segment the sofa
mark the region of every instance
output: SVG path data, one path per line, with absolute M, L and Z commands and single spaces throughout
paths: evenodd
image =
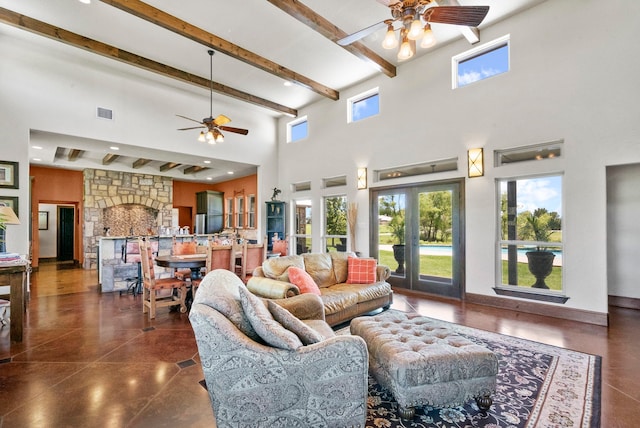
M 391 273 L 387 266 L 377 265 L 374 259 L 361 259 L 348 252 L 330 252 L 328 253 L 309 253 L 271 258 L 264 261 L 261 267 L 256 268 L 246 286 L 255 294 L 265 298 L 278 299 L 288 298 L 301 294 L 300 286 L 292 282 L 289 273 L 290 268 L 302 269 L 308 274 L 319 289 L 319 295 L 323 303 L 326 322 L 332 327 L 380 308 L 388 309 L 393 301 L 393 294 L 390 284 L 386 281 Z M 354 266 L 358 263 L 370 266 L 373 270 L 366 280 L 351 279 L 354 273 L 349 271 L 349 265 Z
M 206 385 L 218 428 L 235 427 L 365 427 L 368 390 L 368 351 L 364 340 L 358 336 L 342 335 L 338 337 L 323 319 L 323 303 L 317 295 L 305 294 L 281 300 L 262 299 L 250 293 L 235 273 L 222 269 L 211 271 L 204 277 L 196 294 L 189 316 L 194 332 Z

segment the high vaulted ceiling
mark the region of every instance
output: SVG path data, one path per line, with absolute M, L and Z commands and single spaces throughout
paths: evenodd
M 335 43 L 340 38 L 391 17 L 389 8 L 375 0 L 304 0 L 249 0 L 241 1 L 199 0 L 148 0 L 144 3 L 137 0 L 92 0 L 88 5 L 76 0 L 0 0 L 0 35 L 11 27 L 40 38 L 50 38 L 129 65 L 137 73 L 150 76 L 161 74 L 189 84 L 208 95 L 210 80 L 208 49 L 214 49 L 213 85 L 216 101 L 224 97 L 225 101 L 262 109 L 268 115 L 296 117 L 298 109 L 321 99 L 337 100 L 344 89 L 380 73 L 394 79 L 402 79 L 402 66 L 396 58 L 396 50 L 385 50 L 380 45 L 386 31 L 380 30 L 345 48 Z M 479 28 L 482 43 L 482 28 L 539 3 L 535 0 L 438 0 L 438 5 L 489 5 L 489 13 Z M 440 46 L 454 39 L 463 37 L 462 27 L 433 23 L 432 28 Z M 110 153 L 105 145 L 87 140 L 81 142 L 87 154 L 94 146 L 99 149 L 91 157 L 103 160 Z M 56 139 L 45 133 L 36 135 L 43 145 Z M 174 157 L 173 153 L 163 157 L 159 152 L 157 162 L 161 165 Z M 202 165 L 201 158 L 185 159 L 186 164 Z M 430 51 L 418 48 L 412 61 Z M 134 163 L 136 154 L 131 152 L 132 161 L 120 159 L 126 165 Z M 234 165 L 240 169 L 251 170 L 252 165 Z M 72 160 L 66 162 L 81 162 L 82 156 Z M 241 127 L 241 120 L 230 124 Z M 57 160 L 67 156 L 58 152 Z M 70 150 L 81 147 L 65 147 Z

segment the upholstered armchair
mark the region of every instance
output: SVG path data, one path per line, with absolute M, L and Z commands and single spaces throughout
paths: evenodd
M 334 427 L 364 427 L 367 408 L 368 354 L 365 342 L 357 336 L 336 336 L 323 319 L 323 305 L 318 296 L 307 294 L 279 301 L 265 301 L 251 294 L 236 275 L 226 270 L 213 270 L 202 280 L 191 309 L 190 318 L 195 335 L 206 382 L 218 428 L 231 427 L 289 427 L 293 426 Z M 290 320 L 300 324 L 299 329 L 291 327 Z M 266 320 L 265 310 L 274 314 L 272 318 Z M 283 308 L 288 315 L 284 319 L 280 317 Z M 276 345 L 268 344 L 265 337 Z

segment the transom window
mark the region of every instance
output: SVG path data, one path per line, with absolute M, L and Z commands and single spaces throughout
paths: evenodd
M 348 99 L 348 121 L 349 123 L 358 121 L 378 114 L 380 110 L 379 101 L 379 91 L 377 87 L 371 90 Z
M 508 35 L 495 40 L 457 55 L 452 58 L 452 84 L 454 89 L 509 71 L 509 58 L 510 54 L 509 45 L 510 36 Z
M 306 116 L 305 116 L 298 119 L 287 124 L 287 143 L 295 142 L 299 141 L 308 137 L 308 121 Z

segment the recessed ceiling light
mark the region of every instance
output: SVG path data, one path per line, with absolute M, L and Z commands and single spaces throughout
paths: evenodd
M 233 175 L 235 173 L 232 171 L 228 171 L 229 176 L 230 175 Z
M 39 158 L 34 158 L 31 160 L 35 161 L 39 161 L 38 162 L 42 160 Z
M 115 146 L 110 146 L 110 149 L 113 150 L 119 150 L 119 147 Z
M 33 149 L 39 150 L 44 149 L 40 146 L 32 146 Z
M 292 82 L 288 81 L 285 81 L 284 84 L 284 86 L 292 86 Z
M 80 2 L 86 4 L 90 4 L 91 2 L 91 0 L 79 0 Z
M 212 163 L 211 162 L 210 160 L 206 160 L 204 161 L 203 162 L 203 163 L 208 164 Z
M 207 180 L 212 180 L 213 178 L 209 176 L 210 177 L 206 177 Z

